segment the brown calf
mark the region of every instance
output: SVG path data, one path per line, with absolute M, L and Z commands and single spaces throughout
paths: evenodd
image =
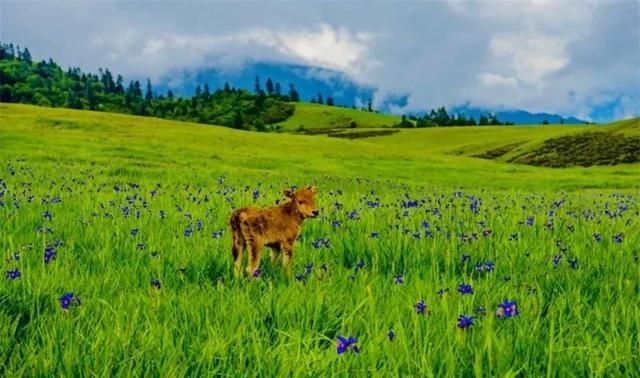
M 282 252 L 283 264 L 289 274 L 294 244 L 300 232 L 303 221 L 307 218 L 316 217 L 319 213 L 315 203 L 314 195 L 318 192 L 316 187 L 307 187 L 295 191 L 285 190 L 283 194 L 291 200 L 283 204 L 263 209 L 248 207 L 237 209 L 232 213 L 230 220 L 232 235 L 232 250 L 235 267 L 235 274 L 239 275 L 241 271 L 243 252 L 245 248 L 249 248 L 250 252 L 249 264 L 246 270 L 251 277 L 258 270 L 260 262 L 262 250 L 264 246 L 271 248 L 271 260 L 273 264 L 278 256 Z

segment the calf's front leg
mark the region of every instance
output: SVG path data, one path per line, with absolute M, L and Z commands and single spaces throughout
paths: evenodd
M 293 253 L 293 243 L 288 241 L 282 244 L 282 253 L 283 265 L 285 269 L 287 274 L 290 275 L 291 273 L 291 261 Z

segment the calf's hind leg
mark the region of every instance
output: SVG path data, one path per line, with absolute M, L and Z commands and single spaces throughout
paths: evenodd
M 242 264 L 243 252 L 245 248 L 245 242 L 242 236 L 239 231 L 234 230 L 232 233 L 232 252 L 234 260 L 234 273 L 237 277 L 241 272 Z
M 247 275 L 252 276 L 259 267 L 261 256 L 263 245 L 255 240 L 250 240 L 252 241 L 247 241 L 248 247 L 249 245 L 250 251 L 249 264 L 247 268 Z

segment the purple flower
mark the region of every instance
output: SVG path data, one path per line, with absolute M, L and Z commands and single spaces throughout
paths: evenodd
M 614 234 L 613 241 L 616 243 L 622 243 L 624 240 L 624 235 L 623 233 L 619 233 L 615 235 Z
M 425 300 L 421 300 L 415 304 L 416 313 L 422 315 L 426 314 L 428 315 L 431 313 L 430 312 L 427 307 L 427 306 L 424 301 Z
M 319 249 L 323 247 L 328 248 L 330 248 L 330 243 L 329 239 L 325 238 L 318 238 L 312 241 L 312 245 L 315 249 Z
M 6 279 L 9 280 L 15 280 L 21 277 L 21 273 L 16 267 L 14 270 L 10 270 L 6 271 Z
M 461 283 L 458 288 L 459 293 L 464 294 L 462 295 L 469 294 L 473 294 L 473 292 L 474 292 L 472 287 L 470 284 L 462 283 Z
M 303 282 L 305 282 L 305 276 L 303 274 L 299 274 L 295 276 L 296 281 Z
M 484 261 L 486 262 L 481 262 L 476 264 L 475 267 L 476 271 L 481 272 L 491 272 L 495 269 L 495 264 L 491 261 Z
M 403 278 L 402 274 L 397 274 L 394 278 L 394 283 L 397 284 L 403 284 L 404 282 L 404 276 Z
M 569 258 L 568 262 L 571 268 L 573 269 L 577 269 L 578 267 L 578 262 L 577 258 L 573 257 L 574 258 Z
M 409 201 L 403 200 L 402 203 L 402 208 L 415 208 L 419 207 L 419 201 L 417 200 L 407 200 Z
M 369 208 L 375 208 L 380 207 L 380 202 L 378 201 L 372 201 L 370 200 L 366 202 L 366 203 Z
M 457 326 L 462 329 L 466 329 L 469 328 L 474 325 L 475 316 L 470 316 L 460 315 L 458 319 L 458 321 Z
M 252 277 L 257 278 L 261 277 L 262 275 L 262 271 L 259 269 L 257 269 L 253 272 Z
M 258 199 L 260 195 L 260 191 L 259 190 L 255 190 L 254 192 L 253 190 L 252 197 L 254 202 Z
M 496 310 L 496 316 L 499 318 L 508 318 L 519 315 L 519 312 L 517 308 L 517 301 L 511 301 L 507 299 L 503 303 L 499 304 Z
M 396 335 L 393 329 L 390 329 L 387 334 L 387 336 L 389 340 L 389 341 L 393 341 Z
M 131 228 L 131 232 L 130 230 L 132 236 L 135 236 L 133 237 L 137 236 L 137 235 L 139 231 L 137 228 L 133 228 L 132 230 Z
M 562 257 L 561 255 L 555 255 L 553 259 L 553 263 L 554 267 L 557 267 L 561 261 Z
M 351 348 L 351 350 L 355 353 L 359 353 L 359 349 L 357 346 L 357 339 L 351 335 L 348 339 L 342 336 L 337 336 L 337 354 L 342 354 L 346 352 Z
M 192 235 L 193 231 L 193 229 L 191 225 L 188 225 L 184 230 L 184 236 L 186 237 L 190 237 Z
M 494 263 L 490 261 L 486 261 L 484 264 L 484 270 L 487 272 L 493 272 L 495 267 L 495 265 Z
M 50 212 L 48 210 L 44 210 L 46 211 L 43 214 L 43 218 L 49 221 L 53 220 L 52 219 L 52 216 Z
M 63 310 L 67 310 L 70 306 L 80 306 L 81 302 L 79 298 L 72 293 L 70 292 L 65 292 L 59 300 L 60 304 L 60 305 Z
M 311 274 L 313 270 L 313 263 L 307 263 L 305 266 L 305 274 Z
M 50 245 L 46 247 L 45 246 L 44 257 L 44 263 L 47 264 L 52 260 L 55 260 L 56 258 L 56 252 L 54 247 Z
M 152 279 L 151 282 L 152 287 L 153 287 L 158 290 L 161 289 L 161 284 L 160 280 L 156 279 Z

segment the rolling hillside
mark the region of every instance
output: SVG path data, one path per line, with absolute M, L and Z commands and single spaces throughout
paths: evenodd
M 296 130 L 301 127 L 305 129 L 348 128 L 354 126 L 358 128 L 376 128 L 394 125 L 400 121 L 400 117 L 379 113 L 366 112 L 350 108 L 332 107 L 323 105 L 308 103 L 295 103 L 295 113 L 285 121 L 279 124 L 286 130 Z
M 549 169 L 474 157 L 490 150 L 516 143 L 522 148 L 540 143 L 546 139 L 595 129 L 603 126 L 523 127 L 441 128 L 404 130 L 389 136 L 348 140 L 330 137 L 248 132 L 213 126 L 115 114 L 8 104 L 0 104 L 0 157 L 3 162 L 23 158 L 48 170 L 54 162 L 58 170 L 71 165 L 81 166 L 104 165 L 104 174 L 150 178 L 195 175 L 202 179 L 210 179 L 226 172 L 243 172 L 258 175 L 274 175 L 287 178 L 311 178 L 323 175 L 346 178 L 361 175 L 381 180 L 395 180 L 433 185 L 456 185 L 468 187 L 543 188 L 637 188 L 640 182 L 638 164 L 585 168 Z M 323 108 L 309 105 L 306 120 L 313 120 L 312 112 Z M 380 115 L 356 112 L 374 118 Z M 627 123 L 611 126 L 629 128 Z M 329 113 L 326 118 L 340 117 Z

